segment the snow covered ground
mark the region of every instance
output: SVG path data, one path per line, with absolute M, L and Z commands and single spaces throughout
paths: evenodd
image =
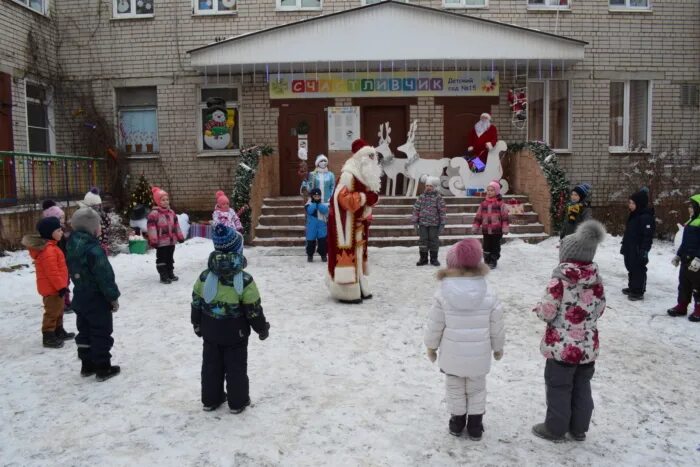
M 670 265 L 672 245 L 659 243 L 652 248 L 648 292 L 644 302 L 628 302 L 619 291 L 627 282 L 617 238 L 609 238 L 596 255 L 604 277 L 609 307 L 600 322 L 601 353 L 593 382 L 595 410 L 587 442 L 553 444 L 534 437 L 529 428 L 544 418 L 543 360 L 537 348 L 544 326 L 530 311 L 542 293 L 558 254 L 554 238 L 535 246 L 515 241 L 504 246 L 500 267 L 488 277 L 506 307 L 507 340 L 504 359 L 495 363 L 488 379 L 488 397 L 484 439 L 480 443 L 448 435 L 442 374 L 425 357 L 421 331 L 435 285 L 435 267 L 415 268 L 417 248 L 372 249 L 371 260 L 375 298 L 358 307 L 332 303 L 323 285 L 325 263 L 307 264 L 301 249 L 248 249 L 249 268 L 261 291 L 265 312 L 272 326 L 269 340 L 250 339 L 249 370 L 253 407 L 236 417 L 223 408 L 210 414 L 201 411 L 199 373 L 202 346 L 188 322 L 191 285 L 204 266 L 212 243 L 197 238 L 177 247 L 175 256 L 180 282 L 167 286 L 158 284 L 153 251 L 146 255 L 120 255 L 112 260 L 122 292 L 121 307 L 114 319 L 114 363 L 122 365 L 122 375 L 103 383 L 81 377 L 74 345 L 51 351 L 40 346 L 41 301 L 36 293 L 33 266 L 0 274 L 0 465 L 467 465 L 700 465 L 700 352 L 700 324 L 667 317 L 664 310 L 675 304 L 677 270 Z M 30 262 L 24 251 L 0 259 L 0 267 Z M 75 315 L 67 315 L 66 329 L 75 330 Z

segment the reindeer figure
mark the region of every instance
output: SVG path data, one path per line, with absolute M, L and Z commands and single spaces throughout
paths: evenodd
M 379 140 L 378 144 L 374 149 L 383 156 L 382 163 L 384 173 L 387 177 L 386 190 L 386 195 L 396 196 L 396 190 L 397 178 L 400 173 L 406 175 L 405 171 L 407 159 L 397 159 L 390 148 L 391 139 L 390 135 L 391 131 L 389 121 L 384 124 L 380 124 L 378 136 Z
M 416 120 L 410 125 L 406 143 L 396 149 L 408 155 L 408 160 L 406 164 L 406 172 L 409 179 L 408 189 L 406 195 L 414 197 L 417 196 L 418 185 L 422 177 L 441 177 L 445 168 L 449 167 L 449 159 L 445 158 L 439 159 L 421 159 L 415 147 L 415 133 L 417 128 L 418 120 Z

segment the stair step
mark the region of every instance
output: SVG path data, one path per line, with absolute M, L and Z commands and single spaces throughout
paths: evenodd
M 371 236 L 369 243 L 369 247 L 387 247 L 394 246 L 417 247 L 418 237 L 414 236 L 382 237 Z M 294 238 L 286 237 L 256 238 L 253 241 L 252 246 L 272 246 L 295 247 L 303 247 L 305 243 L 305 239 L 298 237 Z M 550 237 L 544 233 L 523 233 L 521 234 L 510 234 L 504 237 L 505 242 L 517 240 L 522 240 L 528 243 L 538 243 Z M 465 238 L 471 238 L 482 239 L 481 235 L 445 235 L 440 237 L 440 245 L 446 246 L 452 245 Z
M 288 206 L 292 207 L 303 205 L 304 201 L 301 196 L 287 196 L 289 197 L 266 198 L 262 201 L 264 206 L 275 206 L 279 207 Z M 390 196 L 380 195 L 379 205 L 383 205 L 387 206 L 394 205 L 413 205 L 416 199 L 415 197 L 398 196 L 394 197 Z M 479 204 L 485 198 L 475 196 L 461 197 L 459 198 L 451 196 L 442 196 L 447 205 L 456 204 Z M 527 202 L 529 198 L 525 195 L 505 195 L 503 199 L 516 199 L 522 202 Z
M 256 237 L 261 238 L 302 237 L 305 230 L 305 225 L 294 225 L 272 226 L 260 225 L 255 229 Z M 390 237 L 411 236 L 415 230 L 413 225 L 407 224 L 395 226 L 396 225 L 377 225 L 373 224 L 370 229 L 371 234 L 375 237 Z M 512 225 L 510 231 L 515 234 L 526 233 L 544 233 L 544 225 L 537 223 L 531 223 L 523 225 Z M 462 236 L 471 234 L 471 224 L 457 224 L 445 226 L 444 235 L 455 235 Z
M 297 226 L 301 226 L 305 225 L 306 216 L 297 209 L 297 214 L 281 215 L 261 215 L 258 220 L 260 226 L 283 226 L 288 225 Z M 373 221 L 372 226 L 387 225 L 406 225 L 410 223 L 410 214 L 373 214 Z M 475 217 L 475 213 L 464 214 L 462 213 L 447 213 L 447 225 L 472 223 Z M 532 212 L 527 213 L 508 216 L 512 225 L 520 225 L 538 222 L 538 217 L 536 213 Z
M 413 210 L 413 204 L 408 205 L 380 205 L 372 208 L 373 215 L 387 214 L 388 215 L 411 215 Z M 294 206 L 275 206 L 263 205 L 262 210 L 262 215 L 277 215 L 282 216 L 303 213 L 303 204 L 299 203 Z M 445 211 L 449 214 L 475 213 L 478 209 L 478 204 L 448 204 Z M 523 203 L 523 210 L 526 212 L 533 212 L 531 203 Z

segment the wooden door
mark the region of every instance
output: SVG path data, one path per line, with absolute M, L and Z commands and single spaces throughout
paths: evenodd
M 316 156 L 321 153 L 327 154 L 328 145 L 327 140 L 327 130 L 326 107 L 333 105 L 333 101 L 308 99 L 297 101 L 288 101 L 280 105 L 280 111 L 278 123 L 279 135 L 280 175 L 280 193 L 283 197 L 299 194 L 299 190 L 302 179 L 298 174 L 299 166 L 298 152 L 299 140 L 299 129 L 307 128 L 308 154 L 307 166 L 309 170 L 313 170 Z
M 12 80 L 10 75 L 5 73 L 0 73 L 0 151 L 13 151 L 12 118 L 12 103 L 11 86 Z M 15 175 L 14 171 L 13 158 L 8 156 L 0 156 L 0 206 L 8 206 L 16 203 L 16 198 Z
M 482 113 L 486 112 L 490 114 L 492 105 L 498 105 L 498 97 L 443 97 L 441 98 L 436 98 L 436 104 L 443 105 L 444 117 L 444 144 L 443 149 L 445 157 L 465 156 L 468 146 L 467 139 L 469 130 L 476 124 Z

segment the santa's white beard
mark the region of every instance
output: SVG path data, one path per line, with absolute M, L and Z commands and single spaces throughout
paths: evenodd
M 474 128 L 477 134 L 477 136 L 481 136 L 485 131 L 487 131 L 491 124 L 490 121 L 486 121 L 480 120 L 475 124 Z
M 372 192 L 379 192 L 381 185 L 382 168 L 381 167 L 376 160 L 373 160 L 368 157 L 362 158 L 362 160 L 359 168 L 362 180 L 361 180 Z

